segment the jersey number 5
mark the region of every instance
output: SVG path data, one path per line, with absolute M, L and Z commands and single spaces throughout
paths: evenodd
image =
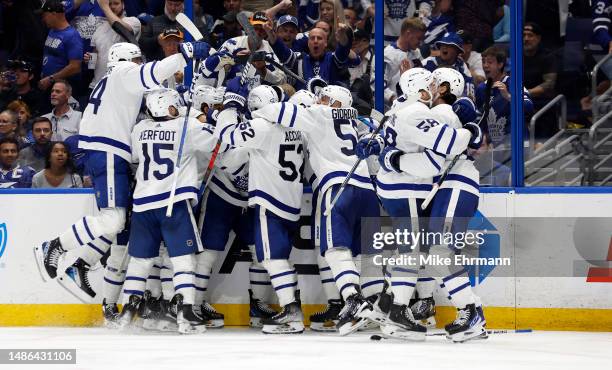
M 296 149 L 296 144 L 281 144 L 279 150 L 279 164 L 285 169 L 280 171 L 279 170 L 279 174 L 284 180 L 292 182 L 298 178 L 298 174 L 302 174 L 304 164 L 302 160 L 302 164 L 298 170 L 295 162 L 291 160 L 286 160 L 287 153 L 296 152 L 298 156 L 301 156 L 303 149 L 303 145 L 299 144 Z
M 344 141 L 349 141 L 351 142 L 350 146 L 340 148 L 342 153 L 347 156 L 351 156 L 355 154 L 355 147 L 357 143 L 356 133 L 355 126 L 352 120 L 344 119 L 334 119 L 334 129 L 337 137 Z M 342 127 L 347 125 L 350 129 L 350 132 L 346 134 L 342 132 Z
M 161 151 L 164 150 L 174 152 L 174 145 L 170 144 L 152 143 L 153 158 L 154 162 L 159 166 L 166 166 L 164 173 L 158 170 L 154 170 L 152 174 L 157 180 L 161 180 L 169 176 L 173 173 L 174 169 L 174 164 L 171 158 L 165 158 L 161 156 Z M 145 159 L 144 164 L 143 175 L 143 179 L 148 182 L 149 179 L 150 165 L 151 161 L 151 157 L 149 153 L 149 145 L 146 143 L 142 143 L 142 152 Z

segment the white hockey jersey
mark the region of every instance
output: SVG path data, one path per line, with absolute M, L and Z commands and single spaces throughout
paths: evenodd
M 133 209 L 136 213 L 167 206 L 173 181 L 176 161 L 184 117 L 178 118 L 166 121 L 143 120 L 135 126 L 131 136 L 133 145 L 132 158 L 132 163 L 139 163 L 136 173 L 136 186 L 133 196 Z M 174 202 L 190 199 L 195 202 L 198 196 L 201 179 L 208 163 L 204 158 L 203 154 L 212 152 L 217 140 L 213 134 L 213 127 L 190 118 L 188 122 L 187 132 L 184 143 Z
M 257 110 L 253 115 L 272 122 L 276 122 L 285 127 L 299 130 L 305 133 L 309 152 L 309 162 L 316 176 L 317 190 L 321 195 L 332 185 L 342 183 L 357 160 L 355 149 L 358 140 L 357 127 L 357 111 L 352 108 L 333 108 L 322 105 L 316 105 L 306 108 L 289 103 L 275 103 Z M 373 189 L 366 162 L 362 161 L 349 181 L 349 184 L 366 189 Z
M 295 129 L 281 127 L 261 118 L 256 118 L 251 120 L 235 123 L 228 119 L 220 119 L 217 123 L 215 135 L 232 146 L 249 148 L 249 174 L 248 178 L 249 206 L 259 205 L 281 217 L 293 221 L 299 220 L 303 188 L 301 181 L 301 174 L 303 170 L 303 156 L 304 148 L 301 132 Z M 235 109 L 226 109 L 222 113 L 230 114 Z
M 236 206 L 246 208 L 248 205 L 249 194 L 248 193 L 249 169 L 249 152 L 248 148 L 232 147 L 228 145 L 226 149 L 220 151 L 215 163 L 216 168 L 212 178 L 209 184 L 210 189 L 224 200 Z
M 84 149 L 102 151 L 115 154 L 129 162 L 131 158 L 131 143 L 130 136 L 140 110 L 144 92 L 149 89 L 158 87 L 160 83 L 179 70 L 183 69 L 186 64 L 181 54 L 176 54 L 162 60 L 141 65 L 126 61 L 120 62 L 113 68 L 97 83 L 90 96 L 88 105 L 83 113 L 79 133 L 79 147 Z
M 435 116 L 425 104 L 417 102 L 397 106 L 391 113 L 391 117 L 387 120 L 383 131 L 383 135 L 386 145 L 395 147 L 404 152 L 400 159 L 400 165 L 401 173 L 390 171 L 380 168 L 377 177 L 377 192 L 381 197 L 389 199 L 425 198 L 432 187 L 433 177 L 439 174 L 446 159 L 446 155 L 453 154 L 460 154 L 467 146 L 471 137 L 470 132 L 461 128 L 455 129 L 446 124 L 440 117 Z
M 449 173 L 445 181 L 441 184 L 440 188 L 454 188 L 467 191 L 479 196 L 479 182 L 480 176 L 471 159 L 462 154 Z M 444 122 L 454 128 L 462 128 L 462 124 L 457 116 L 454 112 L 451 105 L 445 104 L 440 104 L 431 109 L 432 114 L 436 116 L 440 122 Z M 443 170 L 449 165 L 454 156 L 448 156 L 445 164 Z M 437 182 L 437 175 L 433 180 Z

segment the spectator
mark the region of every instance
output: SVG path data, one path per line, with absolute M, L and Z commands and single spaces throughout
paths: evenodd
M 423 58 L 419 49 L 424 38 L 426 28 L 424 23 L 419 18 L 409 18 L 404 20 L 399 38 L 386 47 L 384 52 L 385 56 L 385 103 L 391 105 L 397 96 L 399 79 L 401 74 L 413 67 L 420 67 Z
M 82 113 L 73 109 L 69 104 L 69 100 L 72 94 L 72 87 L 67 81 L 61 80 L 57 80 L 53 86 L 50 99 L 53 110 L 49 113 L 44 115 L 52 124 L 52 140 L 57 141 L 63 141 L 70 136 L 77 135 L 79 131 L 80 121 L 82 117 Z
M 298 27 L 298 19 L 290 15 L 284 15 L 279 18 L 277 22 L 276 29 L 276 36 L 284 42 L 286 46 L 294 51 L 300 51 L 293 48 L 294 43 L 299 30 Z
M 607 53 L 612 53 L 612 37 L 610 34 L 610 24 L 612 21 L 612 5 L 610 0 L 598 0 L 593 2 L 592 7 L 593 41 L 602 47 L 603 50 Z
M 454 0 L 453 6 L 455 10 L 455 19 L 457 28 L 469 33 L 473 36 L 473 48 L 477 51 L 481 51 L 493 44 L 493 28 L 497 22 L 497 9 L 504 4 L 504 0 Z
M 17 115 L 12 111 L 8 109 L 0 112 L 0 138 L 9 137 L 17 139 Z M 20 142 L 20 148 L 22 145 Z
M 19 144 L 15 138 L 11 137 L 3 137 L 0 141 L 0 188 L 30 188 L 32 183 L 32 178 L 36 171 L 30 167 L 22 167 L 17 162 L 19 155 Z
M 452 0 L 435 0 L 434 6 L 429 17 L 425 18 L 424 22 L 427 26 L 427 31 L 425 34 L 424 44 L 427 46 L 432 45 L 447 33 L 456 32 L 455 24 L 452 12 Z
M 485 74 L 483 69 L 482 60 L 482 55 L 478 52 L 473 49 L 472 36 L 467 33 L 463 33 L 461 36 L 464 42 L 463 46 L 464 52 L 462 58 L 467 65 L 474 81 L 474 85 L 478 85 L 485 80 Z
M 344 11 L 344 16 L 347 24 L 354 30 L 356 29 L 359 21 L 359 18 L 356 10 L 352 8 L 345 8 Z
M 497 15 L 498 19 L 501 18 L 495 26 L 493 30 L 493 37 L 495 43 L 506 43 L 510 42 L 510 28 L 511 30 L 510 21 L 510 7 L 507 5 L 503 5 L 503 7 L 498 8 Z
M 389 0 L 384 2 L 384 11 L 385 15 L 384 20 L 384 39 L 386 45 L 393 42 L 401 35 L 405 19 L 414 17 L 415 13 L 418 9 L 420 17 L 430 16 L 433 2 L 432 0 Z M 367 16 L 374 20 L 375 13 L 374 1 L 368 0 L 362 0 L 362 5 L 366 8 Z
M 34 63 L 34 73 L 39 76 L 40 66 L 43 59 L 43 49 L 47 32 L 40 16 L 35 12 L 41 8 L 41 0 L 3 0 L 0 3 L 2 36 L 0 39 L 0 54 L 2 54 L 2 49 L 10 53 L 8 59 L 14 59 L 18 57 Z M 0 55 L 0 59 L 4 60 L 3 55 Z
M 318 28 L 314 28 L 309 32 L 308 45 L 308 52 L 293 52 L 272 32 L 271 24 L 266 24 L 266 30 L 274 51 L 281 61 L 306 81 L 314 77 L 319 77 L 331 84 L 337 84 L 348 85 L 348 79 L 345 81 L 340 80 L 341 73 L 347 70 L 347 63 L 350 50 L 352 43 L 352 30 L 346 25 L 341 24 L 336 34 L 337 46 L 334 52 L 326 51 L 327 47 L 327 42 L 324 31 Z M 305 88 L 302 83 L 296 82 L 294 85 L 297 90 Z
M 62 142 L 54 142 L 51 146 L 45 158 L 45 168 L 34 175 L 32 181 L 32 188 L 80 188 L 84 186 L 79 175 L 75 173 L 74 166 L 70 154 L 66 145 Z
M 64 5 L 58 0 L 47 0 L 41 8 L 43 21 L 50 30 L 45 43 L 45 47 L 43 55 L 42 77 L 38 85 L 41 90 L 47 91 L 53 84 L 56 79 L 65 79 L 70 81 L 72 85 L 77 86 L 80 81 L 81 65 L 84 56 L 83 49 L 83 42 L 79 34 L 67 21 L 64 12 Z
M 49 151 L 52 132 L 51 122 L 47 118 L 39 117 L 34 119 L 33 124 L 33 128 L 32 130 L 35 142 L 31 145 L 21 150 L 19 163 L 23 166 L 28 166 L 37 171 L 39 171 L 45 168 L 45 157 Z
M 218 20 L 215 26 L 211 32 L 211 45 L 216 48 L 220 48 L 223 43 L 228 40 L 235 37 L 242 36 L 243 32 L 241 27 L 237 20 L 237 13 L 232 11 L 231 11 L 223 15 L 222 20 Z
M 183 33 L 179 29 L 175 28 L 171 28 L 164 30 L 160 37 L 160 43 L 165 57 L 173 55 L 179 52 L 178 48 L 180 43 L 182 42 L 184 38 Z M 176 89 L 178 85 L 183 83 L 184 76 L 182 71 L 177 71 L 172 78 L 170 78 L 161 83 L 168 88 Z
M 474 88 L 473 79 L 467 64 L 458 56 L 466 51 L 463 48 L 463 41 L 457 33 L 448 33 L 437 42 L 436 45 L 439 51 L 439 56 L 430 56 L 423 61 L 423 67 L 432 72 L 439 67 L 447 67 L 455 69 L 463 75 L 465 82 L 465 90 L 464 95 L 473 99 L 474 95 Z
M 374 74 L 374 52 L 370 44 L 370 35 L 365 31 L 360 29 L 356 29 L 353 34 L 353 39 L 352 50 L 359 58 L 361 62 L 358 66 L 349 68 L 350 78 L 350 89 L 353 95 L 354 107 L 358 109 L 360 115 L 369 115 L 371 109 L 373 104 Z
M 16 132 L 21 148 L 31 145 L 34 141 L 31 129 L 31 121 L 30 123 L 31 114 L 29 108 L 26 103 L 20 100 L 16 100 L 8 104 L 7 109 L 13 112 L 17 115 L 17 127 Z
M 115 22 L 119 22 L 126 28 L 133 33 L 137 40 L 140 37 L 141 29 L 140 21 L 134 17 L 126 17 L 124 10 L 124 0 L 97 0 L 106 17 L 106 21 L 101 23 L 95 31 L 91 38 L 91 44 L 96 55 L 93 79 L 89 85 L 89 89 L 93 89 L 100 79 L 106 74 L 107 70 L 108 53 L 112 45 L 116 43 L 126 41 L 110 27 Z M 91 54 L 87 53 L 84 61 L 89 62 L 91 58 Z
M 8 88 L 0 93 L 0 109 L 3 109 L 10 102 L 14 100 L 22 100 L 30 107 L 32 114 L 36 115 L 48 110 L 48 103 L 45 96 L 40 90 L 33 88 L 31 84 L 34 77 L 34 71 L 31 63 L 21 60 L 9 60 L 8 65 L 9 71 L 3 73 L 1 78 L 5 81 L 2 85 L 6 84 Z
M 140 38 L 139 43 L 142 51 L 149 61 L 163 59 L 163 52 L 161 48 L 162 39 L 161 38 L 164 30 L 171 28 L 178 29 L 184 33 L 185 31 L 176 21 L 176 16 L 184 10 L 184 0 L 165 0 L 164 9 L 164 14 L 153 18 L 144 29 Z M 203 27 L 199 29 L 207 40 L 208 37 L 207 30 Z

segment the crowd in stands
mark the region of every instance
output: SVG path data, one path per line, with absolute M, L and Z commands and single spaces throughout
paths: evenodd
M 79 187 L 89 185 L 88 176 L 80 171 L 83 153 L 78 150 L 78 134 L 81 115 L 96 84 L 105 75 L 108 49 L 115 43 L 124 41 L 110 25 L 117 21 L 136 38 L 146 61 L 158 60 L 178 52 L 178 46 L 186 37 L 185 31 L 176 21 L 176 15 L 184 10 L 186 1 L 193 1 L 195 23 L 210 45 L 236 58 L 252 53 L 237 18 L 239 12 L 246 11 L 258 35 L 264 40 L 259 49 L 307 81 L 314 77 L 350 88 L 359 114 L 367 114 L 373 105 L 375 68 L 373 41 L 375 6 L 370 0 L 0 0 L 0 187 Z M 507 159 L 494 157 L 483 169 L 496 185 L 505 185 L 508 174 L 510 110 L 508 43 L 510 39 L 509 0 L 385 0 L 384 100 L 387 108 L 402 94 L 397 85 L 402 72 L 420 66 L 432 71 L 441 66 L 454 68 L 464 75 L 466 83 L 465 96 L 469 97 L 482 114 L 486 104 L 491 107 L 481 123 L 487 139 L 481 153 L 506 152 Z M 524 46 L 524 111 L 530 116 L 559 93 L 566 94 L 577 108 L 568 116 L 583 128 L 591 123 L 588 82 L 585 72 L 577 78 L 568 59 L 567 33 L 577 18 L 593 22 L 584 43 L 599 45 L 599 57 L 612 51 L 612 38 L 609 31 L 612 0 L 528 0 L 525 5 Z M 262 83 L 302 89 L 304 85 L 264 59 L 252 62 Z M 558 129 L 555 117 L 547 114 L 536 128 L 536 137 L 542 141 L 552 136 Z M 186 89 L 182 72 L 162 83 L 183 93 Z M 609 87 L 610 63 L 599 78 L 599 95 Z M 225 82 L 242 73 L 240 65 L 235 65 L 227 72 Z M 578 72 L 584 72 L 595 63 L 585 59 Z M 491 80 L 491 92 L 487 92 L 487 80 Z

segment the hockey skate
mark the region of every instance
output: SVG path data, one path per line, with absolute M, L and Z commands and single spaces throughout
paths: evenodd
M 128 303 L 123 305 L 123 308 L 119 317 L 118 321 L 119 325 L 119 329 L 126 330 L 131 327 L 131 324 L 133 320 L 137 315 L 141 304 L 143 301 L 142 297 L 135 295 L 130 295 L 128 299 Z
M 410 307 L 413 315 L 414 319 L 418 321 L 427 328 L 436 328 L 435 312 L 436 314 L 435 306 L 435 302 L 433 296 L 427 298 L 419 299 Z
M 456 343 L 468 341 L 468 340 L 477 338 L 484 339 L 487 337 L 487 333 L 484 327 L 484 317 L 479 314 L 474 304 L 468 304 L 465 308 L 457 309 L 457 316 L 453 323 L 446 325 L 445 329 L 447 333 L 447 339 L 451 340 Z
M 363 327 L 360 330 L 379 327 L 385 325 L 388 317 L 393 299 L 392 295 L 386 292 L 385 288 L 381 293 L 368 297 L 367 299 L 372 305 L 372 313 L 368 319 L 368 323 Z
M 425 341 L 427 329 L 416 321 L 412 314 L 411 309 L 406 305 L 398 305 L 392 302 L 390 309 L 389 317 L 386 324 L 381 329 L 384 336 L 398 339 L 414 341 Z
M 279 313 L 270 318 L 262 319 L 263 326 L 262 331 L 265 334 L 299 334 L 304 332 L 303 315 L 301 308 L 301 301 L 299 295 L 299 291 L 296 291 L 295 296 L 295 301 L 284 306 Z
M 159 304 L 159 311 L 157 316 L 154 322 L 153 330 L 157 330 L 165 332 L 177 332 L 178 328 L 176 319 L 177 317 L 177 309 L 176 305 L 166 300 L 159 298 L 156 303 Z
M 177 308 L 177 317 L 176 321 L 178 326 L 178 332 L 182 334 L 200 334 L 206 331 L 206 321 L 194 311 L 192 304 L 183 304 L 183 296 L 177 293 L 173 299 L 173 302 L 176 302 Z
M 343 307 L 342 301 L 339 299 L 330 299 L 325 309 L 310 316 L 310 328 L 312 331 L 323 332 L 333 332 L 337 331 L 337 326 L 339 314 Z
M 106 303 L 106 299 L 103 299 L 102 305 L 102 309 L 104 320 L 104 326 L 110 329 L 115 329 L 119 328 L 119 320 L 120 314 L 116 303 Z
M 204 301 L 200 307 L 200 314 L 206 322 L 206 328 L 224 328 L 224 315 L 216 310 L 213 306 L 208 303 L 209 302 Z
M 59 238 L 57 238 L 50 241 L 47 241 L 34 248 L 35 259 L 42 278 L 44 282 L 57 278 L 57 270 L 59 258 L 65 251 L 62 247 Z
M 253 297 L 253 293 L 251 289 L 249 289 L 250 307 L 250 327 L 259 328 L 263 328 L 262 320 L 271 318 L 278 313 L 265 303 L 260 300 Z
M 66 269 L 66 273 L 58 277 L 58 281 L 66 290 L 85 303 L 91 303 L 91 299 L 97 295 L 90 285 L 88 274 L 89 274 L 89 266 L 86 262 L 79 258 L 74 264 Z
M 339 315 L 338 328 L 339 333 L 341 336 L 345 336 L 354 332 L 367 323 L 369 317 L 372 313 L 372 307 L 370 303 L 357 292 L 347 298 L 344 307 Z

